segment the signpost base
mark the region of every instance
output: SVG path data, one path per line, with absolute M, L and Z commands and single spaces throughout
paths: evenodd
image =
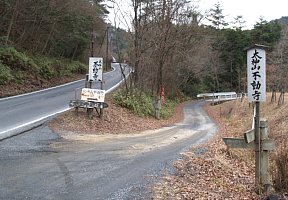
M 255 149 L 255 187 L 258 194 L 266 193 L 270 191 L 272 186 L 271 186 L 269 166 L 269 151 L 275 150 L 275 141 L 268 138 L 268 123 L 266 119 L 261 119 L 259 125 L 259 136 L 260 142 L 257 144 L 255 140 L 251 135 L 253 132 L 255 135 L 255 129 L 250 130 L 244 133 L 244 138 L 222 138 L 224 142 L 227 146 L 229 148 Z M 257 138 L 256 134 L 254 138 Z M 256 129 L 256 122 L 255 127 Z

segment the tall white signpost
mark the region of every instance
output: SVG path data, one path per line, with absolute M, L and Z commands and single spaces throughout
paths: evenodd
M 89 60 L 89 82 L 98 81 L 101 83 L 101 90 L 103 90 L 103 79 L 102 81 L 103 75 L 103 58 L 97 57 L 90 57 Z M 100 118 L 102 118 L 103 114 L 103 105 L 101 102 L 100 109 Z
M 253 46 L 252 48 L 248 49 L 247 54 L 247 75 L 248 85 L 247 83 L 248 89 L 248 100 L 251 102 L 264 102 L 266 99 L 266 51 L 262 48 L 258 48 L 262 46 Z
M 248 95 L 248 100 L 251 102 L 255 102 L 254 136 L 255 142 L 254 140 L 255 146 L 255 181 L 257 191 L 260 193 L 260 187 L 262 182 L 261 177 L 261 151 L 262 151 L 261 147 L 260 124 L 260 102 L 264 102 L 266 99 L 266 55 L 265 46 L 259 45 L 254 45 L 247 50 L 247 77 L 248 83 L 247 82 Z
M 260 194 L 262 191 L 266 192 L 269 188 L 271 186 L 269 170 L 269 152 L 275 148 L 275 142 L 268 137 L 268 123 L 266 119 L 260 119 L 260 102 L 264 102 L 266 99 L 266 54 L 265 50 L 267 47 L 260 45 L 255 45 L 247 49 L 247 77 L 248 100 L 251 102 L 255 102 L 255 109 L 254 126 L 249 130 L 244 133 L 244 138 L 227 138 L 223 137 L 223 140 L 229 148 L 251 148 L 255 150 L 255 181 L 256 191 Z
M 102 83 L 103 66 L 103 58 L 95 57 L 90 57 L 89 60 L 89 81 L 101 81 Z

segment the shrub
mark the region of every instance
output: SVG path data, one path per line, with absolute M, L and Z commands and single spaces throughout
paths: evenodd
M 56 72 L 54 68 L 50 65 L 42 65 L 40 69 L 40 74 L 44 79 L 48 79 L 47 80 L 52 78 L 56 76 L 57 73 Z
M 66 63 L 65 69 L 64 69 L 68 75 L 71 74 L 69 75 L 77 73 L 84 74 L 88 71 L 88 66 L 78 61 L 74 61 Z
M 152 96 L 140 91 L 136 89 L 134 89 L 133 94 L 129 93 L 126 96 L 125 90 L 120 90 L 113 95 L 113 99 L 115 103 L 121 106 L 129 109 L 136 114 L 142 116 L 154 116 L 155 112 L 155 110 L 153 104 L 153 100 Z M 165 104 L 161 106 L 160 115 L 160 117 L 165 119 L 170 117 L 174 114 L 174 110 L 175 106 L 176 105 L 180 103 L 177 99 L 172 100 L 167 98 Z
M 8 40 L 8 42 L 7 39 L 8 39 L 7 36 L 0 36 L 0 46 L 1 48 L 6 47 L 8 47 L 11 43 L 12 42 Z
M 40 74 L 42 77 L 46 79 L 50 79 L 55 77 L 66 76 L 70 76 L 73 74 L 78 73 L 82 73 L 82 74 L 86 72 L 88 68 L 86 65 L 77 61 L 73 61 L 61 60 L 50 58 L 42 56 L 38 56 L 35 60 L 40 69 Z
M 9 69 L 25 71 L 30 71 L 37 72 L 39 68 L 38 68 L 33 59 L 30 58 L 25 54 L 21 52 L 18 52 L 15 48 L 11 47 L 3 47 L 5 48 L 0 48 L 0 59 L 4 65 L 8 66 L 11 68 Z
M 139 90 L 134 89 L 133 93 L 128 93 L 128 95 L 125 94 L 125 90 L 120 90 L 113 95 L 113 99 L 115 103 L 121 106 L 129 109 L 136 114 L 142 116 L 150 116 L 154 114 L 154 108 L 153 110 L 152 100 L 151 96 L 150 96 L 143 92 L 137 91 Z
M 5 84 L 13 79 L 13 76 L 9 67 L 3 64 L 2 63 L 0 60 L 0 85 L 4 85 Z
M 175 106 L 180 103 L 178 100 L 171 100 L 167 99 L 165 102 L 165 105 L 161 107 L 160 116 L 165 119 L 169 118 L 169 117 L 173 116 L 174 112 Z

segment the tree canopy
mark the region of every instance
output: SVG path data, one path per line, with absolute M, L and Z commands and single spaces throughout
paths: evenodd
M 245 22 L 242 16 L 236 16 L 234 22 L 230 24 L 225 21 L 225 17 L 222 9 L 219 3 L 215 4 L 206 17 L 212 23 L 209 26 L 199 23 L 203 18 L 197 8 L 190 5 L 187 1 L 181 0 L 162 0 L 160 1 L 134 1 L 134 31 L 132 35 L 133 43 L 131 50 L 130 58 L 135 68 L 135 84 L 141 87 L 149 90 L 156 95 L 160 92 L 162 87 L 168 88 L 167 93 L 173 96 L 178 92 L 183 92 L 190 95 L 195 95 L 200 92 L 227 91 L 234 91 L 241 92 L 246 91 L 245 85 L 246 73 L 246 53 L 243 49 L 254 44 L 261 44 L 273 47 L 277 44 L 281 33 L 281 28 L 277 21 L 273 22 L 268 22 L 260 19 L 260 22 L 257 22 L 252 30 L 243 30 Z
M 40 0 L 36 1 L 28 0 L 1 0 L 0 3 L 1 14 L 0 29 L 1 45 L 6 45 L 11 44 L 19 50 L 24 50 L 33 53 L 70 58 L 73 59 L 80 58 L 89 47 L 91 39 L 92 32 L 101 32 L 104 26 L 104 17 L 107 12 L 102 1 L 74 0 Z
M 131 0 L 133 29 L 128 33 L 116 27 L 110 27 L 106 51 L 109 47 L 109 54 L 117 54 L 121 61 L 127 60 L 134 69 L 130 86 L 149 92 L 153 95 L 159 95 L 164 88 L 167 95 L 174 97 L 182 93 L 194 96 L 200 92 L 227 91 L 233 90 L 239 92 L 245 91 L 246 67 L 246 53 L 243 49 L 254 44 L 268 45 L 273 49 L 281 49 L 285 52 L 286 45 L 279 46 L 279 40 L 285 35 L 282 30 L 283 26 L 279 24 L 277 20 L 270 22 L 260 19 L 251 30 L 244 30 L 245 22 L 242 16 L 237 16 L 231 24 L 227 23 L 220 3 L 215 4 L 209 13 L 201 13 L 194 4 L 186 0 L 149 0 L 141 1 Z M 100 51 L 107 32 L 104 20 L 108 12 L 108 8 L 105 0 L 40 0 L 36 1 L 30 0 L 0 0 L 0 46 L 12 46 L 21 51 L 55 57 L 59 57 L 85 61 L 90 54 L 91 42 Z M 281 53 L 269 58 L 269 62 L 279 62 Z M 204 25 L 203 19 L 210 20 L 210 25 Z M 282 69 L 285 64 L 282 58 Z

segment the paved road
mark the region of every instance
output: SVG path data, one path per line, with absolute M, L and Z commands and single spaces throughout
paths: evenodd
M 26 95 L 22 95 L 15 97 L 0 99 L 0 139 L 22 132 L 32 127 L 37 126 L 42 123 L 49 117 L 67 110 L 68 108 L 69 101 L 75 99 L 75 89 L 83 88 L 85 84 L 85 80 L 81 80 L 68 84 L 50 89 L 32 93 Z M 119 64 L 113 62 L 114 71 L 106 73 L 105 72 L 104 76 L 105 83 L 102 88 L 109 91 L 122 80 L 122 73 L 121 75 Z M 96 84 L 93 83 L 93 88 L 100 88 L 100 83 Z M 126 68 L 126 74 L 130 71 Z
M 8 199 L 19 200 L 27 199 L 60 200 L 64 199 L 75 200 L 83 199 L 87 200 L 120 199 L 151 199 L 151 185 L 160 178 L 163 173 L 172 172 L 172 162 L 179 158 L 179 154 L 194 145 L 205 142 L 216 133 L 217 128 L 202 109 L 203 102 L 188 103 L 184 108 L 184 121 L 175 125 L 156 130 L 133 135 L 77 135 L 73 133 L 65 133 L 60 136 L 52 132 L 45 124 L 33 130 L 11 138 L 0 141 L 0 199 Z

